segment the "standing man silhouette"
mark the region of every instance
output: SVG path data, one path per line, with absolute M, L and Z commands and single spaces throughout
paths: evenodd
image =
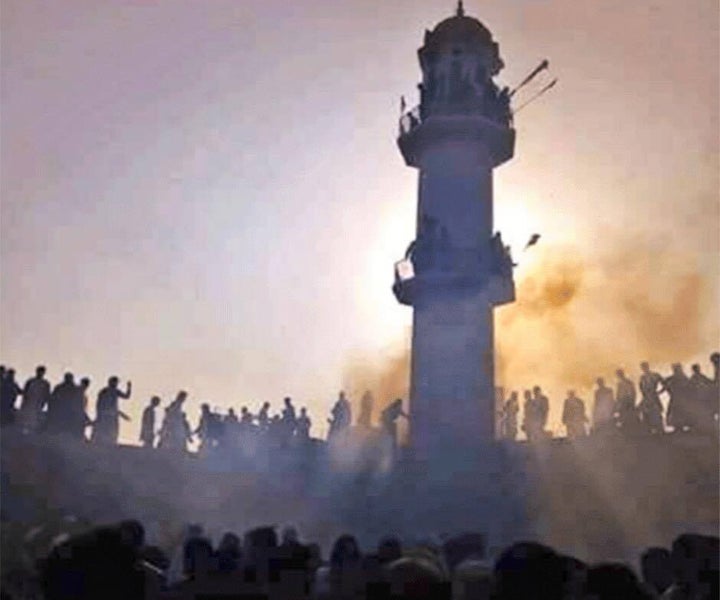
M 150 401 L 149 405 L 144 409 L 141 424 L 140 440 L 145 448 L 154 448 L 155 434 L 155 409 L 159 406 L 161 399 L 157 396 L 153 396 Z
M 106 444 L 116 444 L 119 431 L 119 418 L 129 420 L 126 414 L 119 410 L 118 399 L 129 399 L 131 395 L 132 386 L 130 381 L 128 381 L 124 392 L 119 389 L 119 379 L 115 376 L 111 376 L 108 381 L 108 385 L 99 392 L 97 400 L 96 411 L 96 418 L 92 437 L 93 441 Z

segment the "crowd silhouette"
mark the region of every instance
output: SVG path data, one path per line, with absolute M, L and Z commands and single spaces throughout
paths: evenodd
M 620 434 L 625 435 L 662 434 L 668 431 L 678 432 L 717 433 L 720 392 L 720 353 L 714 352 L 709 357 L 714 371 L 712 378 L 704 375 L 699 364 L 692 364 L 690 376 L 686 375 L 680 363 L 672 364 L 670 375 L 664 376 L 651 370 L 648 362 L 640 363 L 640 376 L 637 384 L 621 369 L 616 370 L 616 389 L 607 385 L 604 377 L 597 378 L 590 420 L 587 413 L 585 402 L 577 396 L 575 390 L 569 390 L 563 404 L 561 421 L 570 440 L 590 435 Z M 518 422 L 520 407 L 518 392 L 513 390 L 504 402 L 500 414 L 500 437 L 515 441 L 521 428 L 530 442 L 552 437 L 547 429 L 550 401 L 538 385 L 531 390 L 524 390 L 523 421 L 520 427 Z M 668 397 L 665 411 L 661 399 L 664 394 Z
M 183 533 L 149 545 L 143 525 L 132 519 L 115 524 L 90 527 L 57 536 L 37 553 L 31 565 L 3 574 L 3 599 L 43 598 L 47 600 L 183 600 L 187 599 L 376 600 L 648 600 L 663 598 L 670 600 L 709 600 L 718 598 L 718 537 L 686 533 L 677 537 L 668 548 L 651 546 L 641 553 L 639 574 L 622 561 L 590 564 L 535 541 L 516 542 L 490 557 L 482 534 L 470 532 L 442 539 L 402 540 L 391 533 L 381 538 L 376 547 L 364 552 L 354 535 L 340 534 L 325 557 L 319 544 L 303 541 L 295 528 L 286 526 L 279 536 L 275 526 L 259 526 L 240 535 L 228 530 L 213 541 L 200 524 L 187 525 Z M 39 535 L 37 528 L 25 535 L 19 546 L 31 544 Z
M 270 402 L 264 402 L 254 415 L 247 406 L 242 406 L 238 415 L 232 407 L 224 414 L 211 410 L 210 405 L 203 402 L 196 428 L 191 426 L 185 408 L 189 395 L 182 389 L 162 410 L 160 396 L 152 396 L 142 412 L 138 439 L 143 448 L 184 452 L 195 442 L 201 455 L 256 448 L 263 445 L 271 450 L 308 447 L 312 442 L 311 433 L 312 421 L 306 406 L 297 411 L 291 397 L 284 398 L 281 411 L 273 415 Z M 131 420 L 121 408 L 132 397 L 132 384 L 129 380 L 122 389 L 118 377 L 112 376 L 97 394 L 94 420 L 88 416 L 90 379 L 84 378 L 77 382 L 73 373 L 66 373 L 60 383 L 53 387 L 46 377 L 46 368 L 38 365 L 35 375 L 22 386 L 17 383 L 15 370 L 0 366 L 0 420 L 3 426 L 13 426 L 26 435 L 44 434 L 104 445 L 118 444 L 120 420 Z M 341 438 L 348 433 L 353 424 L 352 404 L 341 390 L 328 418 L 328 442 Z M 391 448 L 397 447 L 397 418 L 407 417 L 402 408 L 402 400 L 398 399 L 383 410 L 380 416 L 381 433 L 391 437 Z M 369 391 L 362 398 L 357 428 L 370 431 L 374 399 Z
M 641 362 L 638 385 L 621 369 L 616 370 L 614 390 L 602 377 L 597 378 L 592 407 L 588 414 L 586 402 L 569 389 L 563 405 L 561 420 L 568 438 L 575 439 L 590 435 L 622 434 L 626 435 L 661 434 L 667 431 L 709 433 L 717 430 L 720 392 L 720 352 L 710 355 L 713 377 L 705 375 L 698 364 L 691 365 L 691 376 L 686 375 L 680 363 L 672 365 L 670 375 L 664 376 L 652 370 L 647 362 Z M 121 390 L 119 377 L 112 376 L 97 394 L 94 420 L 88 417 L 90 379 L 82 378 L 78 383 L 72 373 L 66 373 L 60 383 L 53 387 L 46 377 L 46 367 L 38 366 L 33 377 L 20 386 L 14 370 L 0 365 L 0 423 L 4 426 L 15 426 L 25 434 L 44 433 L 107 445 L 118 444 L 119 420 L 131 420 L 121 407 L 133 394 L 130 380 Z M 146 448 L 185 451 L 196 440 L 201 455 L 261 443 L 277 448 L 310 444 L 312 421 L 305 406 L 298 413 L 292 399 L 286 396 L 280 412 L 271 415 L 271 404 L 265 401 L 255 415 L 244 405 L 238 414 L 230 407 L 225 415 L 212 411 L 209 404 L 202 404 L 197 426 L 191 427 L 184 407 L 189 394 L 182 389 L 166 407 L 160 420 L 161 398 L 153 396 L 143 411 L 138 441 Z M 517 391 L 510 392 L 499 413 L 499 438 L 516 440 L 521 430 L 530 442 L 553 437 L 547 429 L 551 402 L 539 385 L 524 391 L 522 405 Z M 328 417 L 328 442 L 340 437 L 353 426 L 352 404 L 342 390 Z M 381 412 L 379 420 L 380 429 L 395 451 L 397 447 L 399 417 L 408 418 L 400 398 L 389 403 Z M 369 391 L 361 399 L 355 425 L 361 429 L 371 430 L 374 399 Z M 666 395 L 666 409 L 661 400 Z

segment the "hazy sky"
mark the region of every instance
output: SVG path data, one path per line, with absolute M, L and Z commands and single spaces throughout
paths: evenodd
M 455 11 L 451 0 L 278 1 L 274 0 L 53 1 L 1 0 L 2 172 L 0 305 L 2 361 L 16 367 L 23 381 L 37 363 L 46 363 L 53 381 L 66 369 L 94 378 L 94 393 L 111 373 L 134 380 L 133 423 L 122 426 L 125 440 L 137 436 L 139 412 L 153 393 L 168 401 L 181 386 L 191 392 L 190 417 L 195 422 L 200 401 L 221 407 L 272 401 L 277 407 L 285 394 L 310 407 L 318 426 L 342 384 L 347 362 L 362 357 L 379 361 L 405 339 L 412 311 L 396 303 L 391 292 L 392 267 L 414 235 L 416 173 L 405 166 L 395 144 L 400 93 L 415 101 L 419 70 L 416 55 L 424 31 Z M 560 82 L 547 96 L 518 114 L 516 158 L 496 171 L 496 226 L 518 251 L 531 232 L 541 231 L 544 243 L 568 247 L 589 260 L 609 238 L 657 240 L 695 262 L 714 299 L 718 299 L 718 6 L 716 0 L 466 0 L 466 10 L 493 31 L 506 65 L 497 81 L 512 86 L 546 56 Z M 520 280 L 533 270 L 532 257 L 517 270 Z M 647 267 L 662 273 L 663 261 Z

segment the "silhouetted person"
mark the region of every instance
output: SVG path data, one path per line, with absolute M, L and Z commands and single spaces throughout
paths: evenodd
M 397 451 L 397 420 L 401 417 L 409 418 L 403 410 L 402 403 L 402 399 L 396 399 L 385 408 L 381 414 L 381 423 L 383 432 L 390 443 L 392 457 L 395 458 Z
M 205 454 L 217 445 L 218 438 L 216 424 L 217 417 L 210 410 L 210 406 L 206 403 L 201 404 L 201 414 L 198 426 L 193 433 L 199 437 L 200 441 L 199 452 Z
M 160 433 L 159 448 L 177 451 L 186 451 L 186 445 L 192 438 L 191 430 L 185 414 L 182 409 L 183 405 L 187 398 L 187 392 L 180 391 L 173 402 L 165 408 L 165 414 Z
M 161 399 L 157 396 L 153 396 L 150 401 L 149 405 L 144 409 L 142 417 L 140 437 L 139 438 L 145 448 L 154 448 L 155 440 L 155 409 L 159 406 Z
M 650 591 L 644 588 L 631 569 L 621 563 L 606 563 L 592 566 L 587 573 L 585 588 L 585 597 L 600 600 L 616 600 L 620 598 L 631 600 L 652 600 L 653 596 Z
M 636 390 L 633 382 L 627 377 L 622 369 L 618 369 L 616 373 L 618 381 L 616 391 L 616 401 L 615 412 L 618 424 L 623 433 L 628 434 L 632 434 L 637 433 L 639 422 L 636 406 Z
M 328 576 L 329 580 L 330 596 L 333 600 L 355 599 L 363 597 L 365 584 L 362 566 L 362 556 L 356 539 L 352 536 L 346 534 L 339 537 L 333 545 L 330 556 Z
M 15 405 L 18 397 L 22 394 L 22 390 L 15 380 L 15 373 L 14 369 L 7 369 L 0 385 L 0 425 L 10 425 L 15 422 L 16 414 L 16 409 Z
M 296 429 L 296 434 L 299 440 L 305 441 L 309 440 L 310 436 L 311 420 L 308 415 L 306 407 L 302 407 L 299 416 L 297 420 Z
M 222 537 L 216 553 L 217 557 L 217 567 L 220 572 L 225 573 L 232 573 L 237 572 L 240 568 L 242 557 L 241 539 L 235 534 L 231 532 L 226 532 Z
M 288 442 L 293 436 L 295 432 L 297 419 L 296 416 L 296 412 L 290 397 L 284 397 L 284 407 L 282 411 L 282 415 L 283 437 L 285 442 Z
M 666 600 L 709 600 L 718 598 L 718 584 L 719 580 L 718 565 L 718 538 L 714 536 L 706 536 L 694 534 L 682 534 L 673 541 L 671 555 L 673 565 L 674 581 L 662 597 Z
M 541 437 L 541 426 L 537 403 L 529 390 L 525 390 L 524 393 L 523 416 L 523 430 L 525 431 L 528 441 L 535 441 Z
M 248 442 L 256 432 L 256 429 L 253 423 L 254 421 L 254 416 L 249 411 L 247 407 L 243 406 L 241 409 L 239 429 L 238 428 L 239 441 L 240 445 L 246 446 Z M 257 431 L 260 431 L 258 426 Z
M 352 421 L 351 407 L 343 391 L 341 391 L 337 401 L 333 407 L 331 412 L 332 418 L 328 420 L 330 427 L 329 426 L 328 440 L 344 431 L 350 426 Z
M 240 440 L 240 422 L 233 408 L 229 408 L 227 415 L 222 420 L 222 432 L 221 446 L 232 448 L 237 448 Z
M 593 415 L 593 432 L 598 433 L 606 433 L 614 428 L 613 414 L 615 405 L 613 389 L 606 385 L 603 377 L 596 380 L 597 386 L 594 396 Z
M 714 400 L 713 418 L 717 420 L 719 411 L 718 398 L 720 398 L 720 352 L 715 352 L 710 355 L 710 361 L 713 366 L 713 395 Z
M 45 379 L 46 369 L 44 366 L 38 366 L 35 372 L 35 376 L 27 381 L 24 388 L 22 401 L 19 415 L 22 428 L 25 433 L 38 431 L 42 421 L 42 413 L 46 406 L 49 400 L 51 391 L 50 383 Z
M 661 433 L 664 431 L 662 414 L 662 404 L 658 395 L 664 391 L 663 379 L 661 375 L 655 372 L 651 371 L 647 362 L 642 362 L 641 365 L 642 374 L 639 381 L 639 387 L 642 398 L 638 408 L 642 418 L 643 424 L 648 431 L 652 433 Z
M 549 414 L 549 401 L 547 396 L 543 394 L 541 389 L 538 385 L 533 388 L 533 396 L 536 404 L 537 416 L 539 428 L 539 432 L 544 438 Z
M 690 416 L 694 430 L 710 432 L 715 429 L 714 419 L 714 415 L 717 409 L 718 398 L 715 394 L 715 388 L 713 380 L 703 374 L 699 364 L 692 364 L 692 374 L 689 381 L 691 395 L 690 400 Z
M 366 391 L 361 398 L 360 405 L 360 409 L 357 422 L 358 425 L 367 429 L 371 427 L 372 412 L 374 404 L 374 399 L 370 391 Z
M 584 404 L 582 400 L 576 396 L 574 390 L 570 390 L 564 404 L 562 417 L 562 421 L 566 428 L 568 438 L 573 439 L 585 436 L 587 419 Z
M 251 414 L 246 406 L 243 406 L 241 409 L 240 423 L 247 426 L 252 426 L 254 419 L 253 415 Z
M 115 375 L 109 378 L 107 386 L 99 392 L 97 400 L 96 417 L 92 437 L 92 441 L 105 444 L 116 444 L 119 431 L 119 418 L 129 420 L 126 414 L 119 409 L 119 399 L 129 399 L 131 395 L 132 385 L 130 381 L 127 382 L 125 392 L 119 389 L 119 379 Z
M 670 551 L 665 548 L 657 547 L 652 547 L 645 550 L 642 554 L 640 560 L 642 577 L 645 584 L 658 595 L 662 595 L 669 588 L 673 581 L 673 565 Z
M 120 525 L 99 527 L 88 532 L 71 538 L 54 547 L 41 569 L 41 579 L 45 600 L 127 600 L 133 598 L 145 598 L 144 587 L 145 581 L 142 571 L 138 568 L 139 550 L 124 527 Z
M 268 584 L 271 580 L 277 580 L 278 571 L 277 552 L 278 543 L 276 531 L 271 527 L 260 527 L 249 531 L 245 534 L 243 551 L 244 557 L 243 565 L 245 581 L 255 583 L 259 591 L 265 591 Z
M 78 392 L 78 387 L 74 380 L 74 375 L 68 372 L 64 376 L 63 381 L 54 388 L 48 401 L 45 428 L 48 433 L 53 434 L 67 433 L 69 429 L 73 411 L 72 408 Z
M 563 560 L 555 551 L 548 547 L 534 542 L 522 542 L 514 544 L 502 552 L 494 564 L 494 583 L 493 600 L 558 600 L 563 598 L 566 582 L 566 574 Z
M 70 400 L 68 405 L 67 424 L 67 433 L 74 439 L 80 441 L 86 441 L 85 428 L 92 423 L 86 413 L 87 403 L 87 394 L 90 384 L 90 379 L 85 377 L 80 380 L 80 384 L 69 394 Z
M 269 426 L 270 422 L 269 411 L 270 407 L 270 403 L 264 402 L 257 416 L 257 420 L 259 428 L 262 433 L 267 433 Z
M 682 431 L 692 427 L 693 421 L 691 414 L 692 406 L 692 390 L 689 378 L 684 373 L 681 364 L 677 363 L 672 365 L 672 374 L 664 380 L 665 387 L 668 391 L 669 397 L 667 413 L 667 419 L 668 425 L 672 426 L 675 431 Z
M 519 410 L 518 393 L 513 390 L 503 407 L 501 417 L 501 437 L 510 440 L 515 440 L 518 432 L 518 414 Z
M 308 548 L 299 541 L 297 530 L 292 527 L 286 527 L 282 533 L 282 541 L 278 548 L 277 553 L 279 563 L 280 579 L 279 591 L 283 597 L 292 598 L 304 598 L 309 594 L 312 579 L 309 570 L 310 553 Z

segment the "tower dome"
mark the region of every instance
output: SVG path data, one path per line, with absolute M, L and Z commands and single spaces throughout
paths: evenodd
M 487 45 L 491 46 L 493 43 L 491 32 L 477 19 L 461 14 L 457 14 L 442 21 L 430 32 L 426 33 L 425 46 L 428 50 L 433 49 L 439 49 L 444 46 L 456 44 L 459 42 L 477 45 Z
M 460 1 L 456 14 L 438 23 L 432 31 L 426 29 L 423 46 L 417 52 L 423 76 L 421 87 L 421 115 L 477 112 L 487 112 L 486 107 L 493 103 L 499 92 L 492 80 L 504 66 L 498 47 L 489 29 L 476 19 L 466 15 Z

